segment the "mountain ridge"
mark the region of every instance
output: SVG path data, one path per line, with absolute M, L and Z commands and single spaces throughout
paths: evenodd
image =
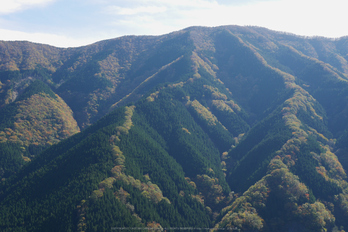
M 223 26 L 214 28 L 192 27 L 163 36 L 130 36 L 99 42 L 89 46 L 71 49 L 44 48 L 48 58 L 40 58 L 40 49 L 34 49 L 26 62 L 18 54 L 16 59 L 10 61 L 6 52 L 1 52 L 2 62 L 0 102 L 3 108 L 24 97 L 27 88 L 38 80 L 68 104 L 82 132 L 50 147 L 2 183 L 0 198 L 1 205 L 0 226 L 3 230 L 20 229 L 34 231 L 47 229 L 50 223 L 58 226 L 56 230 L 99 231 L 121 226 L 162 228 L 179 226 L 227 228 L 237 228 L 243 231 L 335 231 L 348 228 L 344 218 L 348 215 L 347 152 L 346 146 L 348 125 L 346 121 L 348 80 L 348 43 L 345 37 L 335 40 L 324 38 L 305 38 L 256 27 Z M 16 67 L 34 68 L 10 71 Z M 24 211 L 12 209 L 11 203 Z M 31 197 L 35 200 L 26 209 Z M 124 216 L 114 213 L 121 210 Z M 28 192 L 30 197 L 23 196 Z

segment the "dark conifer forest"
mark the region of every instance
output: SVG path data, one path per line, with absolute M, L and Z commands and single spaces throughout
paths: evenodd
M 181 231 L 223 230 L 238 231 L 321 231 L 348 231 L 348 186 L 346 174 L 348 167 L 348 37 L 333 39 L 318 37 L 303 37 L 256 27 L 223 26 L 214 28 L 193 27 L 161 36 L 126 36 L 75 48 L 60 48 L 28 42 L 0 42 L 0 231 Z

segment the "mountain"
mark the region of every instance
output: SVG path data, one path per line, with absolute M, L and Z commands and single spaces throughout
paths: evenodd
M 2 231 L 104 231 L 151 227 L 156 230 L 182 228 L 190 229 L 209 228 L 248 231 L 342 231 L 348 228 L 348 188 L 346 171 L 348 167 L 348 124 L 346 118 L 348 114 L 348 37 L 333 39 L 318 37 L 302 37 L 257 27 L 224 26 L 215 28 L 193 27 L 161 36 L 129 36 L 103 41 L 84 47 L 64 49 L 26 42 L 1 42 L 0 51 L 0 132 L 1 165 L 4 177 L 0 187 L 0 227 Z
M 80 131 L 70 109 L 62 99 L 52 91 L 49 87 L 39 80 L 35 80 L 25 88 L 22 94 L 17 97 L 15 101 L 0 108 L 0 144 L 1 158 L 0 165 L 1 170 L 0 177 L 6 178 L 12 173 L 16 172 L 24 163 L 37 155 L 44 149 Z

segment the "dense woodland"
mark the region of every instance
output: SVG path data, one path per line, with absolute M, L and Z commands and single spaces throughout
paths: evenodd
M 29 42 L 0 42 L 0 231 L 124 231 L 131 228 L 174 231 L 181 227 L 191 231 L 207 228 L 242 231 L 348 231 L 348 187 L 346 171 L 348 167 L 348 39 L 306 38 L 255 27 L 226 26 L 213 28 L 194 27 L 162 36 L 129 36 L 103 41 L 83 47 L 63 49 Z

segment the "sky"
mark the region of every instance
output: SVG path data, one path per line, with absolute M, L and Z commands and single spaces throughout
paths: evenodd
M 346 0 L 203 0 L 0 0 L 0 40 L 22 40 L 53 45 L 59 47 L 76 47 L 90 44 L 102 40 L 114 38 L 126 35 L 160 35 L 183 29 L 192 26 L 219 26 L 223 25 L 258 26 L 264 27 L 274 30 L 305 36 L 322 36 L 332 38 L 336 38 L 348 35 Z

